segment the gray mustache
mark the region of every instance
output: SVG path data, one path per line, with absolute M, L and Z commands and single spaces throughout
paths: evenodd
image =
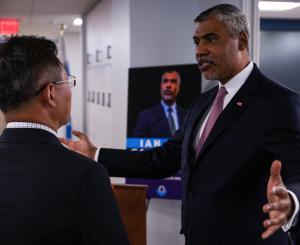
M 202 57 L 197 59 L 198 63 L 207 63 L 214 64 L 214 61 L 211 59 L 206 57 Z

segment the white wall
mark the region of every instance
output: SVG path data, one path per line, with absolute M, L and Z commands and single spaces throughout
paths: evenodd
M 130 28 L 131 42 L 130 63 L 131 67 L 156 66 L 162 65 L 185 64 L 195 63 L 193 39 L 194 25 L 193 19 L 199 14 L 200 5 L 199 0 L 191 0 L 187 1 L 177 0 L 169 0 L 165 1 L 157 0 L 153 0 L 149 1 L 145 0 L 130 0 Z
M 111 121 L 113 130 L 113 147 L 118 148 L 126 148 L 127 118 L 127 108 L 128 86 L 128 69 L 130 66 L 130 41 L 131 37 L 130 32 L 130 0 L 112 0 L 112 47 L 113 65 L 112 84 L 113 98 L 112 102 L 113 114 L 113 120 Z
M 76 76 L 76 86 L 72 90 L 72 103 L 71 116 L 72 126 L 74 129 L 82 131 L 83 129 L 83 91 L 82 67 L 82 55 L 81 34 L 79 33 L 66 33 L 65 36 L 66 52 L 66 56 L 69 62 L 70 68 L 70 73 Z
M 69 64 L 71 74 L 76 76 L 76 86 L 72 90 L 72 101 L 71 116 L 72 128 L 76 130 L 83 131 L 83 123 L 84 119 L 83 112 L 83 83 L 82 68 L 83 70 L 82 61 L 82 57 L 83 53 L 82 50 L 81 37 L 81 33 L 64 33 L 65 49 L 65 57 Z M 66 129 L 63 125 L 58 131 L 58 137 L 66 137 Z
M 128 1 L 116 0 L 102 0 L 86 17 L 86 52 L 89 56 L 90 63 L 86 65 L 86 82 L 87 96 L 89 91 L 101 94 L 101 100 L 104 95 L 105 105 L 89 102 L 86 103 L 86 131 L 93 141 L 97 144 L 106 147 L 118 147 L 122 148 L 125 146 L 127 106 L 127 87 L 129 60 L 129 5 Z M 108 47 L 110 50 L 110 58 L 107 57 Z M 106 103 L 109 98 L 110 95 L 110 106 Z

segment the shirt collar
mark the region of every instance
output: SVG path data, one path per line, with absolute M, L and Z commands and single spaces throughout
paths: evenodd
M 171 107 L 173 112 L 176 112 L 176 102 L 171 105 L 171 106 L 166 104 L 163 100 L 161 100 L 161 104 L 163 108 L 166 113 L 168 112 L 168 108 Z
M 246 67 L 232 78 L 224 85 L 223 85 L 219 82 L 219 88 L 220 86 L 224 86 L 226 89 L 229 95 L 231 94 L 234 95 L 241 87 L 245 82 L 249 76 L 253 69 L 254 64 L 253 64 L 252 60 Z
M 39 129 L 47 131 L 51 133 L 57 137 L 57 135 L 56 131 L 55 131 L 49 127 L 45 125 L 37 123 L 29 122 L 9 122 L 8 124 L 7 122 L 6 128 L 28 128 Z

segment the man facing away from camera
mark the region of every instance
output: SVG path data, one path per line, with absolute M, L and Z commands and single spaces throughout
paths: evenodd
M 77 142 L 69 142 L 70 147 L 95 159 L 106 167 L 111 176 L 121 176 L 151 178 L 162 178 L 172 175 L 181 169 L 182 177 L 182 229 L 187 245 L 284 245 L 293 244 L 287 231 L 298 228 L 300 188 L 300 102 L 298 94 L 264 76 L 249 57 L 249 34 L 246 16 L 235 6 L 228 4 L 220 4 L 201 13 L 195 20 L 196 25 L 194 35 L 196 61 L 205 79 L 220 81 L 218 86 L 202 94 L 190 108 L 184 124 L 174 137 L 160 147 L 142 152 L 134 152 L 112 149 L 96 149 L 84 134 L 74 132 L 81 139 Z
M 69 150 L 61 144 L 56 136 L 57 130 L 69 120 L 71 105 L 71 87 L 75 86 L 75 76 L 67 76 L 62 64 L 57 57 L 57 49 L 53 42 L 40 37 L 28 36 L 16 36 L 6 39 L 0 46 L 0 108 L 4 114 L 7 125 L 0 138 L 0 244 L 52 245 L 59 244 L 114 245 L 129 244 L 113 195 L 108 175 L 104 167 L 85 157 Z

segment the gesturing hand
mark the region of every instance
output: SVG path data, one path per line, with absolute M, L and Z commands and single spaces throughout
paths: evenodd
M 68 140 L 63 138 L 59 138 L 60 142 L 66 145 L 70 149 L 81 154 L 86 156 L 94 160 L 95 154 L 97 149 L 90 141 L 88 137 L 84 134 L 78 131 L 74 131 L 73 129 L 72 134 L 79 138 L 79 141 Z
M 262 238 L 265 239 L 269 237 L 273 234 L 284 225 L 293 212 L 293 201 L 288 193 L 286 188 L 283 183 L 281 176 L 281 161 L 275 160 L 272 164 L 270 171 L 270 175 L 267 187 L 267 195 L 268 203 L 263 206 L 263 211 L 269 214 L 269 218 L 263 222 L 263 226 L 267 229 L 262 233 Z

